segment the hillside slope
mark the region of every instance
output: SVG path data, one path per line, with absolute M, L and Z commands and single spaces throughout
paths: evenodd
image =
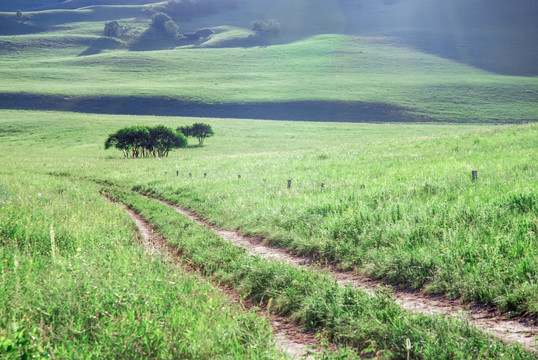
M 443 41 L 457 33 L 448 29 L 456 24 L 462 29 L 471 26 L 473 13 L 481 9 L 481 1 L 466 5 L 459 1 L 434 8 L 439 12 L 435 17 L 431 4 L 417 0 L 373 2 L 310 0 L 296 0 L 292 2 L 240 1 L 236 7 L 204 12 L 205 16 L 175 19 L 181 34 L 171 38 L 150 25 L 149 13 L 163 9 L 151 1 L 124 1 L 127 5 L 110 5 L 110 1 L 71 0 L 51 3 L 50 7 L 66 6 L 60 9 L 0 13 L 0 108 L 43 109 L 109 113 L 178 115 L 327 121 L 433 121 L 480 122 L 524 122 L 538 120 L 538 77 L 497 74 L 479 69 L 457 59 L 467 53 L 450 50 Z M 513 34 L 535 27 L 529 18 L 534 12 L 533 2 L 518 0 L 497 27 L 490 28 L 492 36 L 507 36 L 503 29 L 516 19 L 522 21 Z M 264 37 L 250 30 L 251 20 L 278 18 L 281 26 L 279 37 Z M 536 48 L 526 45 L 525 50 L 532 56 L 518 56 L 518 60 L 533 63 L 530 67 L 515 65 L 509 61 L 503 64 L 522 73 L 537 66 L 532 57 Z M 122 32 L 117 38 L 103 37 L 104 23 L 117 19 Z M 430 40 L 440 49 L 433 51 L 406 44 L 414 33 L 424 46 Z M 475 37 L 493 20 L 485 15 L 476 21 Z M 473 58 L 502 64 L 496 57 L 481 56 L 479 47 L 472 47 Z M 500 3 L 492 1 L 490 15 L 503 8 Z M 484 49 L 495 52 L 497 48 L 484 44 Z M 468 34 L 462 31 L 458 38 L 463 42 Z M 360 36 L 336 33 L 369 33 Z M 521 13 L 526 7 L 530 10 L 524 17 Z M 37 1 L 26 1 L 29 7 Z M 95 6 L 76 8 L 91 3 Z M 460 15 L 466 8 L 470 14 Z M 321 32 L 334 34 L 312 35 Z M 528 45 L 528 38 L 520 41 Z M 415 18 L 421 14 L 421 23 Z
M 335 33 L 372 36 L 377 35 L 389 36 L 403 45 L 490 71 L 513 75 L 536 76 L 538 72 L 538 2 L 534 0 L 478 0 L 472 1 L 462 0 L 300 0 L 237 0 L 237 8 L 201 18 L 177 19 L 183 29 L 194 30 L 198 27 L 230 25 L 248 28 L 255 19 L 277 19 L 282 27 L 279 42 L 288 42 L 318 34 Z M 157 0 L 69 0 L 45 2 L 34 0 L 0 3 L 0 11 L 14 12 L 18 9 L 25 11 L 68 9 L 72 10 L 95 6 L 138 6 L 155 4 Z M 6 33 L 6 19 L 2 19 L 1 33 Z M 114 15 L 121 18 L 128 15 Z

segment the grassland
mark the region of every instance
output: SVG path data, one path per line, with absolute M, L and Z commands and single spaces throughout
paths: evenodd
M 24 94 L 57 95 L 79 98 L 104 96 L 169 98 L 206 104 L 221 103 L 261 103 L 318 101 L 379 104 L 389 109 L 401 109 L 417 117 L 435 121 L 466 122 L 522 122 L 538 120 L 538 81 L 536 77 L 508 76 L 491 73 L 460 63 L 405 47 L 384 36 L 354 36 L 338 34 L 318 35 L 289 43 L 271 46 L 254 46 L 240 43 L 253 35 L 250 30 L 219 23 L 211 24 L 202 22 L 205 27 L 212 27 L 218 32 L 206 41 L 192 48 L 192 43 L 159 39 L 148 29 L 150 20 L 142 15 L 142 5 L 130 6 L 102 5 L 78 9 L 24 12 L 25 20 L 18 20 L 13 13 L 0 13 L 0 85 L 0 94 Z M 124 30 L 124 35 L 117 41 L 102 38 L 104 21 L 118 19 Z M 372 121 L 371 117 L 358 113 L 352 118 L 328 117 L 327 121 Z M 190 28 L 196 29 L 195 25 L 179 24 Z M 155 51 L 130 51 L 126 49 L 151 50 Z M 210 21 L 226 21 L 217 17 Z
M 175 267 L 150 256 L 137 244 L 134 226 L 123 210 L 105 200 L 94 185 L 43 175 L 25 176 L 4 168 L 0 177 L 0 304 L 0 357 L 7 359 L 32 358 L 80 359 L 97 358 L 255 358 L 284 358 L 275 350 L 268 323 L 253 312 L 247 312 L 231 302 L 218 289 L 196 276 L 187 274 L 183 267 Z
M 1 37 L 13 50 L 4 54 L 0 60 L 0 92 L 74 96 L 124 96 L 167 97 L 210 104 L 214 103 L 308 101 L 340 101 L 378 103 L 391 107 L 404 108 L 414 114 L 437 120 L 464 122 L 519 122 L 537 119 L 538 81 L 534 78 L 496 75 L 433 56 L 396 46 L 386 39 L 335 35 L 321 35 L 294 43 L 268 47 L 164 50 L 147 52 L 131 52 L 124 50 L 107 50 L 97 55 L 77 57 L 91 46 L 91 39 L 100 39 L 96 34 L 75 36 L 70 29 L 40 34 Z
M 110 6 L 105 4 L 82 9 L 25 12 L 22 20 L 13 13 L 0 13 L 0 106 L 7 108 L 34 95 L 46 100 L 124 99 L 145 104 L 177 100 L 176 104 L 245 104 L 301 104 L 367 104 L 384 111 L 431 121 L 423 124 L 346 124 L 333 121 L 385 121 L 365 112 L 352 117 L 333 111 L 322 123 L 85 114 L 0 109 L 0 302 L 0 356 L 71 358 L 281 358 L 287 355 L 276 352 L 268 322 L 228 301 L 213 284 L 226 284 L 253 301 L 338 344 L 339 352 L 326 351 L 319 358 L 406 358 L 405 338 L 412 340 L 411 357 L 421 359 L 534 359 L 535 355 L 484 334 L 462 320 L 408 313 L 397 306 L 384 289 L 373 297 L 355 289 L 339 287 L 325 274 L 256 259 L 157 202 L 140 196 L 140 192 L 186 206 L 213 224 L 263 238 L 266 243 L 401 287 L 488 306 L 507 315 L 538 320 L 538 145 L 538 78 L 495 74 L 405 47 L 385 37 L 324 34 L 274 46 L 234 47 L 253 37 L 250 29 L 228 26 L 203 44 L 158 39 L 158 32 L 147 31 L 150 21 L 139 17 L 142 6 Z M 164 125 L 174 127 L 200 121 L 211 124 L 217 134 L 202 147 L 191 146 L 164 159 L 123 159 L 119 152 L 102 150 L 105 138 L 125 125 Z M 183 263 L 199 265 L 195 275 L 146 255 L 136 241 L 135 227 L 121 208 L 104 200 L 102 192 L 129 206 L 145 217 L 156 230 L 181 249 Z M 102 38 L 104 21 L 118 19 L 126 32 L 120 40 Z M 471 170 L 478 170 L 478 181 L 471 181 Z M 52 224 L 56 249 L 52 252 Z
M 507 273 L 500 248 L 510 241 L 513 249 L 520 249 L 519 258 L 511 258 L 514 270 L 527 265 L 527 273 L 535 277 L 533 240 L 536 208 L 507 208 L 506 236 L 495 237 L 497 222 L 486 228 L 456 216 L 455 224 L 440 227 L 431 211 L 451 196 L 469 204 L 468 212 L 489 215 L 493 206 L 517 193 L 535 195 L 534 137 L 536 126 L 369 124 L 329 124 L 203 119 L 212 125 L 217 135 L 202 148 L 194 147 L 176 152 L 166 159 L 124 160 L 119 153 L 103 151 L 103 142 L 108 134 L 127 124 L 165 124 L 172 127 L 192 123 L 196 119 L 94 115 L 48 112 L 0 111 L 1 200 L 2 278 L 4 302 L 9 305 L 1 314 L 3 341 L 18 342 L 15 354 L 50 352 L 66 358 L 92 354 L 108 357 L 120 356 L 143 357 L 150 351 L 175 355 L 179 344 L 186 355 L 199 358 L 233 354 L 237 357 L 274 358 L 279 356 L 271 347 L 266 325 L 247 313 L 230 316 L 238 309 L 223 310 L 222 317 L 210 303 L 224 304 L 210 285 L 148 257 L 134 245 L 133 226 L 122 211 L 98 195 L 101 188 L 144 215 L 158 231 L 182 248 L 187 260 L 202 265 L 203 274 L 235 286 L 242 294 L 271 307 L 346 347 L 342 354 L 367 351 L 391 358 L 405 358 L 405 338 L 413 340 L 412 358 L 501 358 L 529 358 L 533 355 L 491 339 L 459 320 L 410 314 L 400 309 L 383 291 L 374 299 L 357 290 L 336 287 L 325 275 L 254 259 L 163 206 L 130 191 L 134 188 L 185 204 L 220 225 L 268 237 L 268 241 L 348 266 L 357 265 L 361 271 L 379 263 L 381 269 L 399 256 L 420 262 L 425 259 L 439 267 L 438 271 L 461 285 L 485 286 L 463 271 L 445 274 L 455 260 L 447 255 L 479 252 L 486 257 L 482 262 L 465 262 L 461 269 L 475 271 L 492 262 L 492 276 Z M 397 282 L 421 282 L 428 278 L 431 292 L 436 280 L 426 277 L 417 264 L 400 263 L 400 269 L 416 270 L 399 276 Z M 523 278 L 511 282 L 515 293 L 536 295 L 536 281 Z M 210 341 L 224 335 L 207 326 L 209 317 L 237 336 L 218 346 Z M 442 230 L 451 233 L 455 241 L 466 236 L 463 229 L 469 227 L 476 243 L 442 242 Z M 182 328 L 199 328 L 206 343 L 192 342 Z M 50 224 L 54 224 L 58 253 L 54 259 L 50 252 Z M 479 183 L 471 184 L 469 172 L 478 163 Z M 348 224 L 353 214 L 366 216 L 365 224 Z M 515 307 L 532 315 L 530 304 L 520 300 Z M 499 165 L 492 176 L 484 154 Z M 461 208 L 448 202 L 450 216 Z M 199 313 L 199 323 L 184 315 L 189 313 Z M 489 207 L 472 209 L 481 198 Z M 94 338 L 104 346 L 83 345 Z M 422 220 L 415 224 L 410 205 Z M 417 243 L 416 230 L 428 239 Z M 293 179 L 293 189 L 286 189 L 286 179 Z M 393 218 L 400 203 L 401 220 Z M 322 180 L 328 185 L 323 193 L 319 187 Z M 518 169 L 517 181 L 508 175 Z M 311 209 L 330 209 L 321 215 Z M 495 250 L 486 251 L 480 240 Z M 400 237 L 388 236 L 397 229 Z M 440 233 L 428 235 L 430 227 Z M 355 229 L 365 234 L 347 234 Z M 485 188 L 493 190 L 484 198 Z M 527 225 L 525 234 L 517 231 Z M 377 200 L 375 209 L 368 204 Z

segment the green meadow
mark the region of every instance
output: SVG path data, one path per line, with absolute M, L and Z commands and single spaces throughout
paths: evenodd
M 266 47 L 189 49 L 180 47 L 172 50 L 148 51 L 108 50 L 96 55 L 76 56 L 91 46 L 91 38 L 72 35 L 71 29 L 52 33 L 3 37 L 14 49 L 0 58 L 0 92 L 82 97 L 89 96 L 127 96 L 164 97 L 205 103 L 270 102 L 303 101 L 339 101 L 379 103 L 389 107 L 405 108 L 410 113 L 441 121 L 462 122 L 521 122 L 537 119 L 538 82 L 536 78 L 499 75 L 490 73 L 434 56 L 397 46 L 386 39 L 340 35 L 320 35 L 292 43 Z M 235 36 L 233 30 L 219 36 Z
M 396 25 L 387 32 L 368 23 L 368 16 L 395 16 L 406 24 L 398 9 L 417 15 L 413 8 L 427 1 L 365 1 L 362 9 L 347 1 L 331 7 L 323 1 L 242 2 L 240 8 L 174 20 L 181 32 L 169 39 L 152 27 L 146 1 L 75 0 L 55 5 L 24 0 L 18 15 L 12 5 L 2 5 L 0 24 L 0 358 L 103 359 L 284 359 L 291 355 L 278 350 L 270 323 L 254 309 L 232 301 L 222 289 L 231 289 L 246 301 L 296 324 L 319 340 L 318 359 L 536 359 L 536 354 L 477 329 L 462 316 L 427 315 L 403 310 L 390 295 L 391 287 L 448 298 L 537 324 L 538 316 L 538 77 L 505 75 L 535 73 L 530 52 L 517 43 L 525 69 L 509 69 L 516 55 L 485 59 L 488 40 L 511 38 L 502 28 L 487 29 L 488 19 L 477 21 L 479 30 L 465 39 L 458 62 L 450 56 L 451 28 L 431 18 L 431 29 L 404 28 L 418 36 L 416 46 L 401 39 Z M 123 127 L 164 125 L 173 129 L 198 122 L 210 124 L 216 134 L 197 147 L 196 141 L 164 158 L 125 159 L 119 150 L 103 150 L 106 138 Z M 251 256 L 155 199 L 186 207 L 213 225 L 260 238 L 266 246 L 281 248 L 315 262 L 315 268 L 300 268 Z M 154 230 L 178 249 L 177 265 L 147 253 L 139 242 L 140 233 L 122 206 L 127 206 L 145 218 Z M 259 16 L 269 9 L 277 10 L 283 20 L 281 38 L 267 40 L 245 25 L 245 16 Z M 382 282 L 375 295 L 339 285 L 321 267 L 329 265 Z M 126 115 L 130 110 L 158 114 L 151 103 L 212 111 L 212 118 Z M 329 28 L 336 29 L 354 13 L 334 17 L 337 8 L 357 12 L 357 35 L 321 31 L 320 24 L 337 19 Z M 260 118 L 281 119 L 296 109 L 303 119 L 324 121 L 283 121 L 244 119 L 233 111 L 259 106 Z M 117 19 L 122 33 L 114 38 L 103 36 L 104 23 Z M 187 41 L 183 35 L 207 28 L 213 29 L 210 37 Z M 460 2 L 458 12 L 479 10 L 481 2 Z M 308 16 L 295 24 L 287 7 Z M 532 30 L 533 17 L 530 11 L 521 24 Z M 420 42 L 439 37 L 438 48 Z M 520 13 L 505 7 L 507 20 Z M 82 112 L 38 111 L 44 108 Z M 484 40 L 473 51 L 472 40 Z M 390 123 L 410 119 L 424 122 Z M 224 115 L 213 109 L 228 109 Z
M 161 359 L 184 358 L 285 358 L 275 350 L 268 323 L 253 311 L 246 311 L 226 298 L 221 291 L 196 275 L 188 274 L 184 266 L 174 266 L 147 254 L 141 246 L 137 245 L 135 227 L 123 209 L 106 201 L 94 184 L 39 174 L 29 176 L 3 168 L 0 178 L 0 303 L 0 357 L 7 359 L 36 358 L 77 359 L 102 358 Z
M 272 347 L 266 324 L 250 313 L 232 317 L 252 324 L 227 323 L 229 309 L 213 322 L 247 330 L 230 336 L 230 341 L 218 346 L 190 343 L 174 330 L 186 323 L 207 332 L 203 312 L 215 308 L 205 296 L 186 305 L 174 298 L 188 287 L 202 286 L 209 295 L 219 297 L 204 281 L 151 259 L 135 242 L 134 226 L 122 209 L 103 200 L 102 191 L 142 213 L 159 232 L 185 252 L 185 261 L 201 265 L 203 274 L 239 289 L 245 295 L 342 345 L 341 354 L 367 353 L 373 349 L 392 358 L 405 358 L 405 338 L 412 338 L 414 358 L 498 358 L 502 352 L 513 358 L 533 358 L 531 354 L 501 344 L 457 320 L 408 314 L 381 293 L 373 299 L 357 290 L 334 288 L 333 281 L 321 275 L 253 259 L 182 217 L 136 194 L 140 192 L 186 206 L 214 224 L 265 238 L 267 243 L 384 280 L 388 283 L 492 306 L 507 314 L 537 318 L 537 271 L 536 124 L 512 125 L 394 124 L 322 123 L 102 115 L 8 110 L 0 112 L 1 205 L 2 287 L 7 306 L 1 315 L 3 344 L 17 343 L 18 336 L 27 336 L 15 347 L 20 354 L 32 351 L 70 357 L 80 342 L 112 334 L 111 339 L 88 354 L 145 357 L 152 348 L 160 354 L 177 354 L 169 342 L 186 341 L 185 353 L 197 358 L 219 357 L 218 353 L 257 358 L 279 356 Z M 211 124 L 216 134 L 203 147 L 191 146 L 162 159 L 124 159 L 119 151 L 103 149 L 105 138 L 122 126 L 163 124 L 174 128 L 201 120 Z M 178 308 L 177 316 L 163 317 L 156 339 L 144 339 L 160 306 L 201 306 L 199 319 L 183 319 L 180 314 L 194 310 Z M 110 329 L 98 322 L 108 311 L 122 328 Z M 51 256 L 50 225 L 55 228 L 57 256 Z M 92 307 L 80 307 L 80 296 L 91 301 Z M 439 337 L 447 338 L 448 347 L 435 345 Z M 478 181 L 471 181 L 471 170 L 478 170 Z M 339 302 L 346 298 L 354 299 L 352 304 Z M 150 270 L 137 273 L 142 265 Z M 150 307 L 136 308 L 141 303 Z

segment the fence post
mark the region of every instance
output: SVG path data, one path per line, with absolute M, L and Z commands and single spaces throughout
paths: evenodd
M 474 170 L 472 172 L 472 180 L 475 181 L 477 180 L 477 172 L 478 171 Z

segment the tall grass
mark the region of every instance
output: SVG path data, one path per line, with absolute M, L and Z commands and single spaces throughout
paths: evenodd
M 40 324 L 41 316 L 36 306 L 52 315 L 44 304 L 81 304 L 68 290 L 71 285 L 81 286 L 87 282 L 103 289 L 96 297 L 120 294 L 131 275 L 142 276 L 131 295 L 142 294 L 145 301 L 158 291 L 149 285 L 152 272 L 134 273 L 129 268 L 147 263 L 142 254 L 126 256 L 125 243 L 132 242 L 133 226 L 119 209 L 105 203 L 83 179 L 135 189 L 188 206 L 216 225 L 266 237 L 272 244 L 375 276 L 391 282 L 453 297 L 462 296 L 472 302 L 489 303 L 511 313 L 536 317 L 536 146 L 537 124 L 502 126 L 478 125 L 297 123 L 222 119 L 204 119 L 216 132 L 204 147 L 194 147 L 175 152 L 163 160 L 127 160 L 102 148 L 108 134 L 124 126 L 164 124 L 175 128 L 201 119 L 114 116 L 48 112 L 0 111 L 0 211 L 2 222 L 2 241 L 13 245 L 1 247 L 6 261 L 2 268 L 10 288 L 4 293 L 12 295 L 20 282 L 13 275 L 15 253 L 19 269 L 26 269 L 31 258 L 45 260 L 39 269 L 26 275 L 40 284 L 58 283 L 63 291 L 55 291 L 39 305 L 25 305 L 17 316 L 32 313 L 29 324 Z M 429 349 L 434 336 L 444 339 L 455 331 L 451 325 L 421 318 L 410 324 L 388 315 L 382 326 L 363 325 L 354 307 L 344 302 L 347 292 L 328 283 L 309 292 L 308 282 L 318 283 L 317 277 L 271 265 L 253 265 L 252 260 L 212 263 L 222 256 L 233 259 L 241 254 L 185 220 L 169 220 L 167 210 L 138 199 L 132 194 L 136 206 L 177 245 L 189 240 L 194 261 L 219 280 L 237 283 L 249 295 L 266 304 L 272 297 L 275 308 L 342 343 L 364 351 L 370 347 L 406 356 L 405 339 L 409 336 L 424 358 L 442 356 L 440 347 Z M 475 354 L 477 359 L 497 356 L 498 345 L 476 346 L 474 331 L 458 322 L 458 335 L 451 340 L 454 357 Z M 100 276 L 76 278 L 66 276 L 69 265 L 51 265 L 50 225 L 54 226 L 58 259 L 68 258 L 75 267 L 78 247 L 89 258 L 90 272 Z M 2 336 L 16 339 L 8 311 L 3 313 Z M 123 280 L 109 275 L 110 263 L 124 271 Z M 34 301 L 33 290 L 19 296 L 14 304 Z M 72 328 L 76 318 L 90 318 L 84 311 L 63 320 Z M 401 314 L 397 307 L 381 305 L 381 313 Z M 392 340 L 370 340 L 389 332 Z M 478 170 L 478 182 L 471 181 L 471 170 Z M 172 295 L 162 295 L 163 303 L 174 300 Z M 286 179 L 292 179 L 292 188 L 287 190 Z M 354 291 L 347 298 L 363 297 Z M 83 287 L 91 295 L 98 289 Z M 197 242 L 212 247 L 198 249 Z M 55 179 L 45 174 L 62 175 Z M 64 294 L 76 300 L 64 300 Z M 179 228 L 188 232 L 178 235 Z M 112 306 L 113 300 L 102 300 Z
M 0 175 L 0 304 L 0 358 L 49 358 L 64 359 L 119 358 L 145 359 L 150 358 L 284 358 L 275 350 L 269 325 L 254 312 L 247 312 L 230 302 L 220 291 L 197 276 L 188 275 L 183 268 L 170 265 L 148 255 L 136 241 L 133 225 L 122 209 L 107 202 L 98 192 L 95 186 L 41 175 L 30 178 L 19 173 Z
M 165 124 L 172 127 L 192 123 L 192 119 L 85 115 L 4 111 L 2 126 L 6 133 L 0 155 L 7 167 L 84 177 L 131 187 L 187 206 L 218 225 L 265 237 L 273 244 L 366 273 L 393 283 L 495 306 L 511 314 L 525 314 L 535 317 L 537 313 L 537 268 L 536 149 L 537 125 L 533 124 L 519 126 L 385 125 L 324 124 L 223 120 L 207 120 L 217 132 L 204 148 L 188 148 L 162 161 L 126 161 L 101 149 L 107 134 L 126 124 Z M 471 182 L 471 170 L 478 170 L 478 182 Z M 286 189 L 286 179 L 293 179 L 292 189 Z M 321 182 L 326 183 L 326 189 L 321 191 Z
M 238 154 L 229 158 L 217 157 L 213 163 L 203 161 L 179 165 L 180 171 L 193 172 L 200 166 L 212 175 L 210 179 L 202 178 L 199 170 L 197 179 L 160 176 L 150 181 L 138 181 L 137 190 L 186 205 L 208 219 L 224 227 L 238 229 L 249 234 L 265 237 L 270 243 L 338 265 L 345 269 L 355 268 L 359 271 L 390 283 L 478 303 L 492 305 L 511 314 L 538 315 L 538 250 L 537 246 L 538 222 L 535 139 L 538 134 L 535 124 L 521 127 L 490 129 L 459 136 L 436 137 L 423 139 L 405 138 L 378 142 L 374 140 L 333 146 L 327 141 L 328 146 L 317 150 L 270 152 L 266 154 Z M 478 169 L 479 179 L 475 183 L 471 179 L 471 172 Z M 286 179 L 293 179 L 292 189 L 286 189 Z M 397 127 L 386 126 L 387 131 L 397 131 Z M 326 190 L 321 190 L 321 182 L 327 183 Z M 240 181 L 235 174 L 242 174 Z
M 348 287 L 340 287 L 328 276 L 313 270 L 299 269 L 287 264 L 263 260 L 258 257 L 249 256 L 244 249 L 233 246 L 209 230 L 162 204 L 129 191 L 109 187 L 106 191 L 112 193 L 118 200 L 127 204 L 145 217 L 171 242 L 177 245 L 186 263 L 199 269 L 203 273 L 235 287 L 252 300 L 268 306 L 273 311 L 288 316 L 302 324 L 308 330 L 320 331 L 327 337 L 341 346 L 345 346 L 344 354 L 350 355 L 350 349 L 359 355 L 399 359 L 405 358 L 409 350 L 413 359 L 489 359 L 506 357 L 513 358 L 534 358 L 531 354 L 526 353 L 517 347 L 506 346 L 498 340 L 488 337 L 461 319 L 410 313 L 395 304 L 388 291 L 380 289 L 374 297 L 362 291 Z M 405 339 L 410 339 L 412 346 L 408 351 Z

